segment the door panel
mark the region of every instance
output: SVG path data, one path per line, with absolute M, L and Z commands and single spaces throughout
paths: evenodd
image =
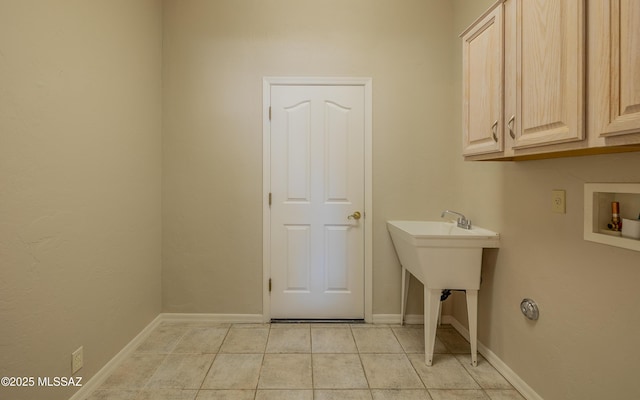
M 286 285 L 283 289 L 287 292 L 309 292 L 310 288 L 309 284 L 311 260 L 310 253 L 310 226 L 297 226 L 285 225 L 286 234 L 286 242 L 285 246 L 286 262 Z
M 271 88 L 271 187 L 272 194 L 271 217 L 271 318 L 364 318 L 364 219 L 357 220 L 348 218 L 354 211 L 364 211 L 364 90 L 362 86 L 330 86 L 318 85 L 298 86 L 276 85 Z
M 287 129 L 286 134 L 286 154 L 288 163 L 287 168 L 287 201 L 299 202 L 302 201 L 309 201 L 310 179 L 310 138 L 311 134 L 310 125 L 310 102 L 304 102 L 284 109 L 286 116 Z
M 463 41 L 463 155 L 487 154 L 502 151 L 504 144 L 502 120 L 503 106 L 503 12 L 500 5 L 483 18 L 477 27 L 464 34 Z
M 348 201 L 348 176 L 343 172 L 349 170 L 349 110 L 333 103 L 325 103 L 325 112 L 327 123 L 327 129 L 326 133 L 328 142 L 327 149 L 326 167 L 327 171 L 326 188 L 326 201 L 330 202 L 343 201 Z
M 349 259 L 348 255 L 349 231 L 349 227 L 341 226 L 327 226 L 325 229 L 325 273 L 326 273 L 324 290 L 327 292 L 339 293 L 337 292 L 347 293 L 350 291 L 349 278 Z
M 603 52 L 612 59 L 609 73 L 610 83 L 610 93 L 604 93 L 611 101 L 609 116 L 602 136 L 612 136 L 640 132 L 640 4 L 637 0 L 612 0 L 604 6 L 610 15 L 606 22 L 609 31 L 605 32 L 609 39 L 605 46 L 609 47 Z
M 561 1 L 541 0 L 518 0 L 517 4 L 516 19 L 517 79 L 516 84 L 517 92 L 516 137 L 512 148 L 516 149 L 581 140 L 584 139 L 584 46 L 585 40 L 584 25 L 585 13 L 584 0 L 565 0 Z

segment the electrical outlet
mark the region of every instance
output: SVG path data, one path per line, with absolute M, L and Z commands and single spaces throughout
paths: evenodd
M 76 350 L 72 353 L 72 360 L 71 364 L 72 368 L 72 374 L 74 374 L 83 367 L 83 345 Z
M 557 213 L 566 214 L 565 190 L 552 190 L 552 212 Z

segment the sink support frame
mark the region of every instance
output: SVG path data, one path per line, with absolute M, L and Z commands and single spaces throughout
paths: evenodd
M 424 324 L 425 346 L 425 362 L 427 366 L 432 366 L 436 335 L 441 307 L 441 294 L 443 289 L 433 289 L 424 284 Z M 471 355 L 471 366 L 477 366 L 477 320 L 478 298 L 478 290 L 465 289 L 466 295 L 467 309 L 469 328 L 469 336 Z M 404 324 L 409 287 L 411 273 L 402 265 L 402 290 L 400 324 Z

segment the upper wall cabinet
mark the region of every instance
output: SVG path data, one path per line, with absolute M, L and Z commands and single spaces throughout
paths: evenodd
M 463 153 L 467 160 L 515 160 L 640 150 L 640 28 L 640 0 L 500 0 L 463 33 Z M 494 44 L 501 39 L 501 45 Z
M 493 153 L 503 151 L 503 64 L 503 9 L 498 2 L 482 16 L 476 24 L 462 34 L 463 40 L 463 72 L 464 76 L 463 97 L 463 155 L 471 155 Z
M 593 11 L 599 17 L 592 22 L 596 31 L 602 31 L 603 35 L 594 36 L 595 50 L 600 53 L 600 62 L 593 67 L 599 72 L 596 89 L 597 96 L 604 101 L 602 113 L 602 121 L 599 134 L 606 138 L 627 134 L 640 131 L 640 0 L 611 0 L 600 2 Z
M 505 113 L 513 142 L 511 147 L 515 149 L 580 140 L 584 139 L 584 45 L 585 41 L 584 28 L 585 15 L 584 0 L 507 0 L 505 4 L 507 34 L 505 38 L 505 55 L 508 65 L 505 84 L 506 92 Z

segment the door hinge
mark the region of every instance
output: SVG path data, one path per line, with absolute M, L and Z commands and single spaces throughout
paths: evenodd
M 270 192 L 268 196 L 268 205 L 271 206 L 272 204 L 272 193 Z
M 268 286 L 269 294 L 272 290 L 272 280 L 273 279 L 269 278 Z
M 270 105 L 269 108 L 269 112 L 268 110 L 269 116 L 269 121 L 271 121 L 272 115 L 272 109 Z

